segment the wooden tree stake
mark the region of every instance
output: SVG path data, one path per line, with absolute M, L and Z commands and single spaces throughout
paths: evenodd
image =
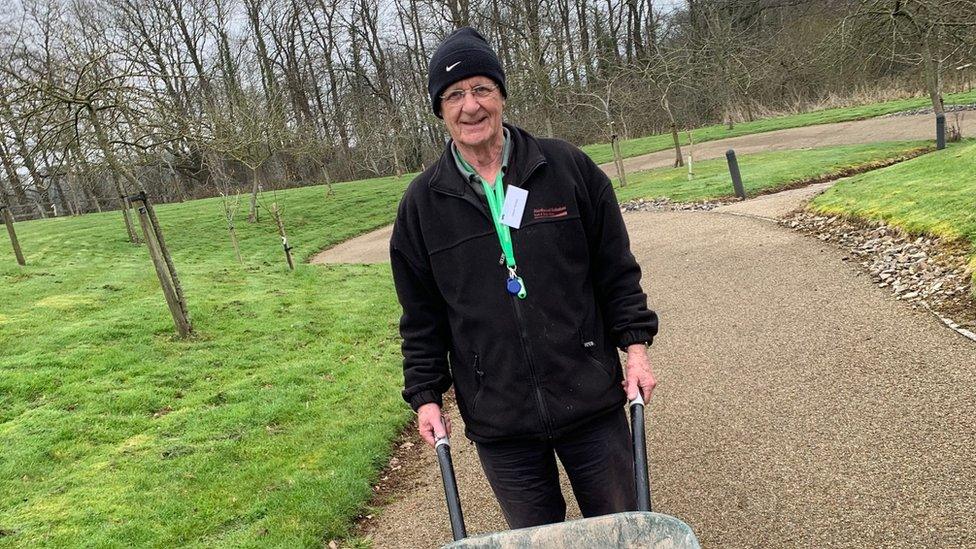
M 277 226 L 279 235 L 281 239 L 287 263 L 291 271 L 294 270 L 294 263 L 290 252 L 292 248 L 288 243 L 287 235 L 286 235 L 281 213 L 277 205 L 277 202 L 272 203 L 272 214 Z
M 619 139 L 616 133 L 611 134 L 611 145 L 615 163 L 620 181 L 621 187 L 626 187 L 626 177 L 624 167 L 624 163 L 619 146 Z
M 7 230 L 18 264 L 22 266 L 26 265 L 25 261 L 14 227 L 14 220 L 10 212 L 9 208 L 5 205 L 0 204 L 0 213 L 6 226 Z
M 143 191 L 140 196 L 147 211 L 152 228 L 156 246 L 164 261 L 181 310 L 186 323 L 190 326 L 190 317 L 185 298 L 181 282 L 176 270 L 175 265 L 170 254 L 153 207 Z
M 186 337 L 192 332 L 192 328 L 186 306 L 181 287 L 170 257 L 165 247 L 165 241 L 161 240 L 162 234 L 157 223 L 154 223 L 155 215 L 142 192 L 138 198 L 145 204 L 137 209 L 144 239 L 163 291 L 166 300 L 178 332 L 181 337 Z
M 138 235 L 135 230 L 130 215 L 130 211 L 132 207 L 130 200 L 124 196 L 120 196 L 121 208 L 128 236 L 131 243 L 136 245 L 140 244 Z

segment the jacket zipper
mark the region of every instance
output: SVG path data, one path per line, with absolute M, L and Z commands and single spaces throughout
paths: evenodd
M 518 297 L 513 295 L 512 301 L 518 327 L 520 340 L 525 361 L 528 366 L 530 377 L 532 383 L 540 414 L 540 419 L 548 437 L 552 438 L 552 423 L 542 394 L 539 380 L 531 356 L 528 341 L 528 335 L 526 330 L 520 302 Z
M 519 331 L 520 341 L 527 366 L 529 370 L 531 380 L 540 414 L 540 420 L 542 421 L 547 437 L 552 438 L 553 430 L 551 419 L 541 391 L 541 385 L 531 355 L 527 332 L 521 306 L 520 300 L 517 296 L 513 295 L 511 297 Z M 544 162 L 540 161 L 524 173 L 520 178 L 519 185 L 523 186 L 528 179 Z

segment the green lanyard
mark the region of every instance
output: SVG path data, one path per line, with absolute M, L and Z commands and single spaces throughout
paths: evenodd
M 478 176 L 483 186 L 494 226 L 498 237 L 509 273 L 509 277 L 506 283 L 506 291 L 524 300 L 527 295 L 524 282 L 521 277 L 516 274 L 517 269 L 511 236 L 510 227 L 501 222 L 501 217 L 505 196 L 503 181 L 503 172 L 499 169 L 493 189 L 482 177 Z M 477 172 L 462 158 L 459 159 L 472 174 Z

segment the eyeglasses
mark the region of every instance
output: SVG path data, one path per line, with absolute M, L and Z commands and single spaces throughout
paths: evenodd
M 492 96 L 498 86 L 494 85 L 477 85 L 467 90 L 463 89 L 454 89 L 445 94 L 441 95 L 442 102 L 449 105 L 458 105 L 462 103 L 466 94 L 470 92 L 475 99 L 484 99 Z

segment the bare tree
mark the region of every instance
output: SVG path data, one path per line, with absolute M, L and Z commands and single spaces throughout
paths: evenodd
M 891 62 L 919 66 L 924 76 L 924 88 L 929 96 L 936 114 L 944 114 L 943 87 L 945 69 L 948 63 L 961 60 L 961 56 L 974 42 L 973 32 L 976 27 L 976 0 L 862 0 L 853 4 L 838 33 L 849 45 L 853 44 L 862 49 L 867 48 L 873 56 L 882 57 Z
M 972 71 L 945 70 L 969 63 L 976 48 L 973 0 L 730 0 L 669 3 L 644 0 L 395 0 L 378 3 L 360 0 L 18 0 L 0 22 L 0 187 L 18 215 L 43 216 L 53 213 L 122 209 L 130 239 L 138 234 L 121 196 L 143 189 L 158 201 L 183 200 L 250 188 L 250 218 L 258 217 L 260 188 L 277 188 L 417 170 L 441 154 L 445 136 L 442 124 L 431 112 L 426 81 L 427 63 L 438 42 L 460 25 L 476 26 L 498 52 L 507 72 L 508 120 L 536 133 L 582 144 L 610 139 L 620 165 L 620 138 L 670 131 L 678 166 L 683 162 L 679 130 L 722 121 L 750 120 L 762 112 L 797 111 L 831 97 L 921 82 L 939 112 L 945 90 L 971 85 Z

